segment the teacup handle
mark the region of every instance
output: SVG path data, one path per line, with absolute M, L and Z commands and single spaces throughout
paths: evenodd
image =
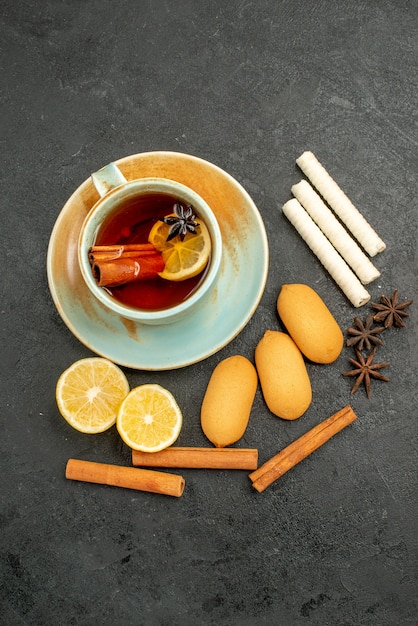
M 92 182 L 101 197 L 105 196 L 110 190 L 127 182 L 127 180 L 116 165 L 116 164 L 112 162 L 91 175 Z

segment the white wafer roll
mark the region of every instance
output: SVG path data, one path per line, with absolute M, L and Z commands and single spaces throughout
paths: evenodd
M 319 260 L 355 307 L 362 306 L 370 300 L 370 295 L 349 267 L 315 223 L 303 208 L 297 199 L 293 198 L 284 204 L 282 208 L 283 212 L 315 254 Z
M 312 152 L 306 150 L 295 162 L 305 174 L 334 211 L 346 225 L 353 235 L 370 256 L 374 256 L 385 249 L 386 245 L 325 169 Z
M 331 243 L 357 275 L 363 284 L 367 284 L 373 281 L 381 275 L 377 268 L 376 268 L 354 240 L 345 229 L 311 186 L 306 180 L 302 180 L 291 188 L 293 194 L 308 213 Z

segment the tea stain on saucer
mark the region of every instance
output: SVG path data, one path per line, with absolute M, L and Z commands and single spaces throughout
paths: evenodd
M 138 330 L 138 326 L 134 320 L 132 320 L 122 317 L 120 317 L 122 323 L 125 327 L 127 331 L 130 338 L 136 341 L 139 341 L 140 339 L 137 332 Z

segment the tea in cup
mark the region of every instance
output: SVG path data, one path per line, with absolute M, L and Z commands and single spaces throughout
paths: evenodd
M 177 321 L 195 307 L 213 288 L 219 273 L 222 255 L 222 238 L 216 218 L 209 206 L 196 192 L 181 183 L 165 178 L 146 178 L 127 181 L 114 162 L 92 174 L 92 180 L 101 197 L 88 214 L 80 231 L 78 252 L 81 273 L 89 289 L 104 306 L 123 317 L 147 324 L 162 324 Z

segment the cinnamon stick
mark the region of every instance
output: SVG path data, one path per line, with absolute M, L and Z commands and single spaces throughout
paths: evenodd
M 254 449 L 194 447 L 180 447 L 174 446 L 165 449 L 159 452 L 151 453 L 143 452 L 135 450 L 132 451 L 132 462 L 134 466 L 162 467 L 171 468 L 217 469 L 242 469 L 249 470 L 257 468 L 258 458 L 258 450 Z
M 93 252 L 89 253 L 89 260 L 91 264 L 97 261 L 110 261 L 119 259 L 124 258 L 142 258 L 145 256 L 153 255 L 157 253 L 155 249 L 153 250 L 147 250 L 139 252 L 137 251 L 103 251 Z
M 114 287 L 140 280 L 147 280 L 151 278 L 155 278 L 164 268 L 165 264 L 162 255 L 157 252 L 142 256 L 128 257 L 121 257 L 114 260 L 97 260 L 92 263 L 92 271 L 98 285 L 102 287 Z
M 185 482 L 183 477 L 178 475 L 155 471 L 80 460 L 74 459 L 69 459 L 66 468 L 66 478 L 68 479 L 91 483 L 102 484 L 173 496 L 180 497 L 184 490 Z
M 138 252 L 150 250 L 155 252 L 155 247 L 149 241 L 144 243 L 126 244 L 115 244 L 101 245 L 91 246 L 90 252 L 105 252 L 118 251 L 122 250 L 122 252 L 134 251 Z
M 253 486 L 257 491 L 262 492 L 276 480 L 308 456 L 340 431 L 357 419 L 356 415 L 350 406 L 346 406 L 335 414 L 323 421 L 289 445 L 249 475 Z
M 123 257 L 130 258 L 128 257 L 142 256 L 155 253 L 157 252 L 156 248 L 150 243 L 143 243 L 139 244 L 122 244 L 91 246 L 88 252 L 88 256 L 91 263 L 97 260 L 113 260 Z

